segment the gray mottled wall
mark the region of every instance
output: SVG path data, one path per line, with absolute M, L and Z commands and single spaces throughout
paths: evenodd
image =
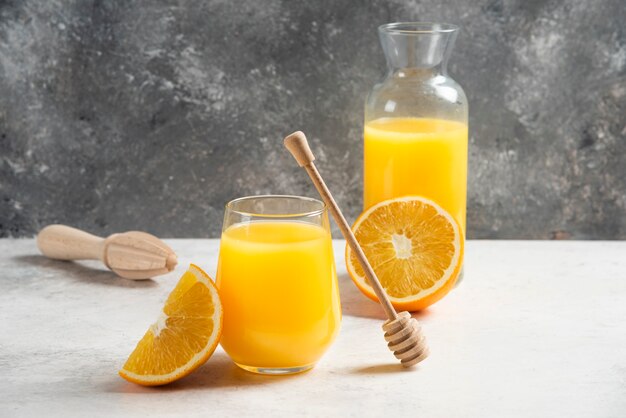
M 470 100 L 471 128 L 468 222 L 470 238 L 626 238 L 626 7 L 623 0 L 517 1 L 494 0 L 354 1 L 69 1 L 0 1 L 0 236 L 32 236 L 41 226 L 58 221 L 103 234 L 130 229 L 144 229 L 166 237 L 202 237 L 219 235 L 224 202 L 237 196 L 264 193 L 316 194 L 281 146 L 281 137 L 297 128 L 306 131 L 318 153 L 320 169 L 351 219 L 358 214 L 361 205 L 362 105 L 367 90 L 384 72 L 384 62 L 375 31 L 378 24 L 402 20 L 438 20 L 463 26 L 451 62 L 451 73 L 465 88 Z

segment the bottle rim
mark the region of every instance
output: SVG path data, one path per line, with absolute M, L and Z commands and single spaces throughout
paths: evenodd
M 436 22 L 395 22 L 381 25 L 378 29 L 380 33 L 393 34 L 411 35 L 428 34 L 435 34 L 452 33 L 458 31 L 459 27 L 453 24 Z

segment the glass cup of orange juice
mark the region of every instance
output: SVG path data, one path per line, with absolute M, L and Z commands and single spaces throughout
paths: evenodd
M 224 320 L 221 345 L 237 365 L 248 371 L 264 374 L 288 374 L 301 372 L 311 369 L 330 346 L 338 332 L 341 320 L 340 303 L 327 210 L 323 202 L 310 198 L 291 196 L 267 195 L 240 198 L 227 203 L 222 233 L 216 282 L 224 310 Z

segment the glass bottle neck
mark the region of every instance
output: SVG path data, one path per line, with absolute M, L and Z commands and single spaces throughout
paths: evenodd
M 455 41 L 457 30 L 455 26 L 451 25 L 432 23 L 396 23 L 379 27 L 379 37 L 390 71 L 398 77 L 440 74 L 445 74 L 447 62 Z
M 406 67 L 398 68 L 390 67 L 389 70 L 388 77 L 391 77 L 399 79 L 430 79 L 434 77 L 447 75 L 444 66 L 436 66 L 431 68 L 411 67 Z

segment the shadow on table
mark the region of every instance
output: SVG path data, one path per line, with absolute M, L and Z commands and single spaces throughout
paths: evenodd
M 384 312 L 380 306 L 375 302 L 366 297 L 356 286 L 352 281 L 348 274 L 338 274 L 338 279 L 341 299 L 342 311 L 343 315 L 384 320 L 386 318 Z
M 234 364 L 230 358 L 224 353 L 220 352 L 215 354 L 201 367 L 190 375 L 168 385 L 153 387 L 145 387 L 124 381 L 121 377 L 108 383 L 104 388 L 105 392 L 118 393 L 154 393 L 173 392 L 181 390 L 197 390 L 217 388 L 236 387 L 241 387 L 257 385 L 264 385 L 298 379 L 303 377 L 310 372 L 286 376 L 267 376 L 255 374 L 245 371 Z
M 356 368 L 351 371 L 353 374 L 364 375 L 394 374 L 397 373 L 410 373 L 415 371 L 415 369 L 408 369 L 404 367 L 399 363 L 385 363 L 387 364 L 382 364 L 364 367 Z
M 89 283 L 100 285 L 111 286 L 135 288 L 150 287 L 158 285 L 153 279 L 144 280 L 135 280 L 125 279 L 120 277 L 108 270 L 104 270 L 97 262 L 91 262 L 85 261 L 77 262 L 57 260 L 52 260 L 43 256 L 37 255 L 28 255 L 24 256 L 17 256 L 13 258 L 17 262 L 35 267 L 39 267 L 60 272 L 62 277 L 66 277 L 80 282 Z
M 387 318 L 381 306 L 367 297 L 356 287 L 347 273 L 338 275 L 339 286 L 342 305 L 342 315 L 374 319 L 378 319 L 382 321 L 386 320 Z M 421 320 L 429 316 L 431 312 L 427 309 L 423 311 L 412 313 L 413 318 Z

